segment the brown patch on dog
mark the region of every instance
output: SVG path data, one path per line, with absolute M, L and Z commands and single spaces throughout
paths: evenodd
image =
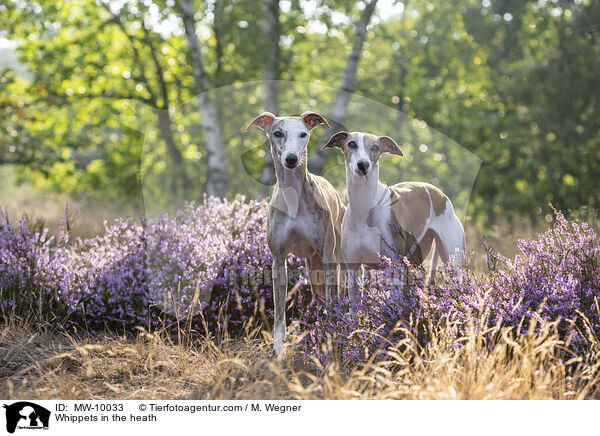
M 391 222 L 390 222 L 393 241 L 396 254 L 403 256 L 408 256 L 411 261 L 416 264 L 422 263 L 421 251 L 417 244 L 415 236 L 407 230 L 403 229 L 399 223 L 395 213 L 392 210 L 391 215 Z
M 404 182 L 390 187 L 391 213 L 391 221 L 392 233 L 396 249 L 399 254 L 409 255 L 410 260 L 414 263 L 420 264 L 430 251 L 431 241 L 423 236 L 423 240 L 416 246 L 417 238 L 422 236 L 426 223 L 430 216 L 432 204 L 435 215 L 439 215 L 445 211 L 447 198 L 439 189 L 432 185 L 418 182 Z M 394 227 L 401 230 L 394 232 Z
M 441 190 L 436 187 L 432 185 L 428 185 L 427 187 L 429 191 L 434 210 L 436 216 L 443 214 L 447 206 L 447 202 L 448 198 L 446 196 Z
M 425 222 L 429 216 L 431 206 L 427 192 L 423 183 L 405 182 L 407 183 L 400 183 L 390 187 L 391 203 L 391 209 L 396 215 L 399 223 L 402 228 L 409 231 L 414 235 L 420 235 L 424 228 Z

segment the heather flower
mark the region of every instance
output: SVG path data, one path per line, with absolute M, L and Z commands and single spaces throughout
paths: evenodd
M 193 335 L 209 334 L 224 338 L 272 328 L 273 304 L 271 270 L 272 257 L 266 243 L 267 203 L 237 198 L 231 202 L 206 196 L 200 204 L 188 203 L 174 215 L 163 215 L 154 220 L 128 218 L 106 223 L 103 234 L 88 239 L 74 238 L 69 234 L 69 213 L 57 239 L 48 236 L 48 229 L 31 225 L 25 218 L 16 226 L 0 211 L 0 317 L 17 316 L 58 328 L 87 330 L 92 333 L 108 329 L 134 333 L 139 326 L 152 330 L 166 327 L 175 333 L 184 322 Z M 471 274 L 468 264 L 457 268 L 447 264 L 435 286 L 425 284 L 423 268 L 414 268 L 398 255 L 394 260 L 382 257 L 379 270 L 367 270 L 363 282 L 364 289 L 354 307 L 345 298 L 327 302 L 311 298 L 304 261 L 293 256 L 288 259 L 288 320 L 305 335 L 297 345 L 300 355 L 309 360 L 315 357 L 324 364 L 337 361 L 347 365 L 360 365 L 372 359 L 385 359 L 398 344 L 409 339 L 427 347 L 431 340 L 431 326 L 443 324 L 453 326 L 448 332 L 458 340 L 472 327 L 485 331 L 495 324 L 513 328 L 517 334 L 526 334 L 542 320 L 557 321 L 556 330 L 575 352 L 583 353 L 589 346 L 589 336 L 600 334 L 600 255 L 596 232 L 587 224 L 567 220 L 557 211 L 555 225 L 535 238 L 518 240 L 519 254 L 510 260 L 494 252 L 497 264 L 492 272 L 482 278 Z M 407 267 L 412 273 L 410 282 L 402 290 L 391 284 Z
M 165 214 L 152 221 L 141 217 L 137 219 L 119 219 L 110 224 L 106 222 L 103 234 L 88 239 L 70 238 L 67 225 L 62 229 L 58 244 L 47 236 L 47 228 L 41 233 L 29 231 L 25 218 L 16 229 L 3 214 L 0 235 L 0 288 L 4 313 L 9 310 L 22 317 L 42 316 L 39 320 L 57 327 L 79 327 L 91 332 L 109 329 L 134 332 L 137 326 L 153 329 L 177 325 L 180 320 L 193 319 L 192 329 L 204 332 L 205 320 L 212 333 L 228 326 L 227 335 L 235 335 L 248 328 L 273 322 L 271 270 L 272 258 L 266 244 L 266 202 L 246 201 L 241 197 L 233 201 L 205 197 L 201 205 L 190 203 L 173 216 Z M 290 306 L 298 308 L 302 293 L 307 289 L 303 263 L 292 256 L 289 261 L 290 289 L 297 283 L 297 299 L 290 299 Z
M 425 347 L 429 342 L 431 330 L 425 326 L 453 325 L 451 332 L 457 340 L 472 326 L 483 331 L 492 326 L 512 327 L 518 333 L 527 335 L 530 325 L 539 328 L 539 320 L 557 321 L 557 331 L 575 352 L 584 352 L 590 344 L 589 335 L 599 336 L 600 330 L 600 256 L 597 235 L 588 224 L 567 221 L 561 213 L 556 211 L 556 225 L 534 239 L 518 239 L 519 254 L 512 260 L 495 253 L 501 264 L 487 276 L 480 278 L 469 272 L 468 263 L 458 269 L 449 264 L 445 266 L 442 279 L 434 286 L 425 286 L 423 279 L 414 281 L 402 291 L 394 290 L 383 283 L 379 272 L 366 283 L 355 319 L 348 315 L 348 302 L 335 300 L 326 310 L 313 306 L 304 316 L 303 327 L 310 332 L 299 344 L 300 350 L 307 355 L 316 356 L 324 365 L 335 359 L 345 364 L 361 364 L 374 356 L 382 358 L 404 338 L 407 331 Z M 398 273 L 398 264 L 382 258 L 381 268 Z

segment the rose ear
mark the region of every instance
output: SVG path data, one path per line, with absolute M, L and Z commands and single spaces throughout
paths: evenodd
M 346 141 L 348 137 L 348 132 L 341 131 L 336 133 L 329 139 L 329 140 L 322 148 L 323 151 L 326 148 L 330 148 L 337 147 L 342 148 L 343 145 Z
M 302 118 L 306 125 L 311 131 L 315 127 L 320 124 L 324 124 L 328 128 L 330 127 L 328 123 L 324 117 L 317 113 L 313 112 L 304 112 L 300 117 Z
M 246 131 L 249 131 L 253 126 L 257 126 L 266 132 L 271 126 L 276 116 L 269 112 L 263 112 L 262 114 L 253 119 L 251 123 L 247 126 Z
M 380 146 L 382 150 L 382 152 L 386 152 L 394 155 L 403 156 L 403 154 L 396 142 L 391 138 L 387 136 L 381 136 L 378 140 Z

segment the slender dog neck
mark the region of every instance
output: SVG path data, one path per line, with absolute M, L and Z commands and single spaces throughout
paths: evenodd
M 348 208 L 355 222 L 362 222 L 366 223 L 371 209 L 384 200 L 387 189 L 387 186 L 379 181 L 379 166 L 377 162 L 368 176 L 359 176 L 350 168 L 346 161 L 346 176 L 348 191 Z
M 307 150 L 305 149 L 302 154 L 300 163 L 297 167 L 290 169 L 283 166 L 277 156 L 273 151 L 273 146 L 271 143 L 271 151 L 275 167 L 277 183 L 282 193 L 287 208 L 286 213 L 292 217 L 296 217 L 298 213 L 303 197 L 302 192 L 308 174 L 307 167 Z

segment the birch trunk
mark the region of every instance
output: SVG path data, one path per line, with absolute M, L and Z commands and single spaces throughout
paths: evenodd
M 265 77 L 266 81 L 265 104 L 265 110 L 279 116 L 279 95 L 280 89 L 279 85 L 280 75 L 280 48 L 279 43 L 281 34 L 279 0 L 263 0 L 262 6 L 264 17 L 261 24 L 263 34 L 266 45 L 263 51 L 264 55 Z M 262 168 L 260 181 L 261 185 L 258 197 L 263 198 L 275 182 L 275 170 L 269 143 L 267 140 L 266 144 L 264 160 Z
M 371 0 L 365 7 L 361 14 L 359 21 L 355 24 L 356 30 L 352 49 L 347 59 L 340 87 L 333 104 L 330 117 L 333 122 L 329 122 L 331 126 L 323 135 L 317 148 L 311 155 L 309 162 L 309 170 L 314 173 L 321 174 L 326 164 L 331 150 L 321 150 L 332 135 L 338 131 L 346 116 L 348 104 L 353 91 L 357 68 L 367 32 L 367 27 L 375 10 L 377 0 Z
M 190 52 L 191 66 L 197 92 L 204 91 L 198 94 L 198 106 L 201 114 L 203 130 L 205 134 L 207 159 L 207 177 L 206 190 L 207 194 L 223 198 L 226 194 L 228 187 L 225 150 L 225 145 L 216 106 L 206 91 L 210 90 L 210 81 L 205 74 L 201 50 L 196 33 L 194 15 L 195 9 L 193 0 L 179 0 L 178 3 L 181 11 L 186 37 Z
M 396 136 L 398 138 L 402 138 L 403 134 L 402 129 L 405 115 L 403 111 L 405 92 L 405 81 L 407 73 L 407 68 L 408 60 L 403 52 L 401 47 L 399 47 L 397 54 L 394 58 L 399 72 L 398 81 L 398 92 L 397 94 L 398 98 L 397 109 Z M 406 18 L 408 14 L 409 2 L 408 0 L 403 0 L 404 7 L 402 15 L 401 24 L 402 24 L 401 31 L 406 33 Z

